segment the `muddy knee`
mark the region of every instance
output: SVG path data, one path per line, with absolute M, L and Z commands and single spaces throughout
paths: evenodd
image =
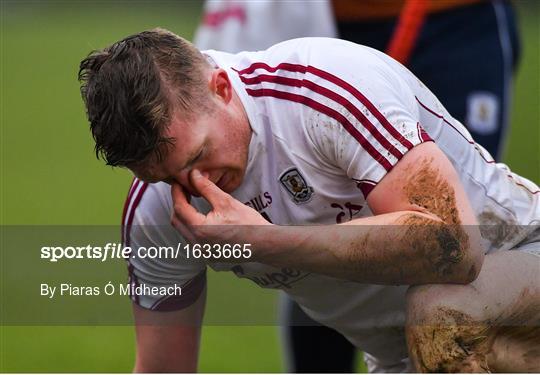
M 488 368 L 486 357 L 490 344 L 489 327 L 457 308 L 453 307 L 441 298 L 443 292 L 449 292 L 444 286 L 432 285 L 434 286 L 422 286 L 411 288 L 407 297 L 407 340 L 411 359 L 417 370 L 424 372 L 487 372 Z

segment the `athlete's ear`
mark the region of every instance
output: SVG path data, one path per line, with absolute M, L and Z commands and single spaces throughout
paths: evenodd
M 209 84 L 210 91 L 214 94 L 226 104 L 230 102 L 233 97 L 233 88 L 227 73 L 224 69 L 218 68 L 212 70 L 210 79 Z

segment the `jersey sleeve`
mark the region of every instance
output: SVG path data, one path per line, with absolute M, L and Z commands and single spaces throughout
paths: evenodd
M 194 303 L 204 290 L 206 283 L 206 265 L 201 262 L 187 259 L 181 245 L 187 243 L 169 222 L 172 209 L 169 186 L 163 183 L 153 184 L 148 184 L 136 179 L 132 183 L 124 209 L 122 231 L 122 241 L 124 246 L 128 246 L 132 249 L 128 262 L 128 271 L 131 294 L 130 298 L 141 307 L 152 310 L 163 311 L 170 311 L 183 309 Z M 149 251 L 150 247 L 156 249 Z
M 417 145 L 432 140 L 421 126 L 414 93 L 401 74 L 412 74 L 398 63 L 386 56 L 374 50 L 348 43 L 345 47 L 333 49 L 331 58 L 321 57 L 322 64 L 308 66 L 306 78 L 312 80 L 311 87 L 305 94 L 317 103 L 317 115 L 320 125 L 316 127 L 307 125 L 309 136 L 317 149 L 328 163 L 337 166 L 345 172 L 349 178 L 355 180 L 366 198 L 377 183 L 390 171 L 407 152 Z M 309 123 L 313 115 L 307 117 Z

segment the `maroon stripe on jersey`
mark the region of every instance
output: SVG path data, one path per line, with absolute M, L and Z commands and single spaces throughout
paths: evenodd
M 368 153 L 388 171 L 392 170 L 392 164 L 370 144 L 358 130 L 351 124 L 347 118 L 335 110 L 310 98 L 300 95 L 282 91 L 271 89 L 246 89 L 246 91 L 250 96 L 259 97 L 268 96 L 300 103 L 310 107 L 338 121 L 361 145 Z
M 402 158 L 403 154 L 393 145 L 377 129 L 364 115 L 360 110 L 344 97 L 326 88 L 306 79 L 301 80 L 293 78 L 265 74 L 247 78 L 241 75 L 240 78 L 246 85 L 257 84 L 267 82 L 296 87 L 305 87 L 321 95 L 333 100 L 344 107 L 373 135 L 375 139 L 395 157 L 399 160 Z
M 512 175 L 508 174 L 507 173 L 508 178 L 510 178 L 513 182 L 514 183 L 519 186 L 523 188 L 533 195 L 536 194 L 540 193 L 540 190 L 533 191 L 531 190 L 525 185 L 516 181 Z
M 394 128 L 386 118 L 376 107 L 373 103 L 358 90 L 347 82 L 328 72 L 309 66 L 309 72 L 322 78 L 326 79 L 348 91 L 366 107 L 375 117 L 388 132 L 390 134 L 405 147 L 409 150 L 413 148 L 413 144 Z
M 245 69 L 236 72 L 240 75 L 251 74 L 257 69 L 264 69 L 272 73 L 276 72 L 278 70 L 283 70 L 293 72 L 310 73 L 326 80 L 342 88 L 350 93 L 366 107 L 381 124 L 385 129 L 391 135 L 405 147 L 409 150 L 413 148 L 413 144 L 394 128 L 386 118 L 367 97 L 354 87 L 340 78 L 330 73 L 314 67 L 312 66 L 305 66 L 298 64 L 283 63 L 279 64 L 275 67 L 271 67 L 265 63 L 258 62 Z
M 477 148 L 477 143 L 472 140 L 469 139 L 462 133 L 451 123 L 442 115 L 437 113 L 419 100 L 416 96 L 415 98 L 416 100 L 420 105 L 423 108 L 434 116 L 442 120 L 453 129 L 464 139 L 470 144 L 474 146 L 481 157 L 486 163 L 492 164 L 497 163 L 492 159 L 493 160 L 486 159 L 486 158 L 481 151 Z
M 420 104 L 420 106 L 430 113 L 436 117 L 441 119 L 447 124 L 452 127 L 455 131 L 469 143 L 471 144 L 475 144 L 475 142 L 471 140 L 470 140 L 463 134 L 451 123 L 442 115 L 437 113 L 431 109 L 426 105 L 423 103 L 415 96 L 416 101 Z
M 125 227 L 125 235 L 123 241 L 124 246 L 130 246 L 130 232 L 134 217 L 135 211 L 141 200 L 144 193 L 150 184 L 137 180 L 140 183 L 134 186 L 131 193 L 131 199 L 128 200 L 134 199 L 133 203 L 127 219 L 124 223 Z M 136 276 L 133 272 L 134 268 L 130 261 L 128 257 L 128 268 L 129 284 L 132 286 L 138 286 L 138 281 Z M 139 304 L 139 295 L 134 295 L 136 296 L 132 296 L 132 300 Z M 142 185 L 135 197 L 135 191 L 142 182 Z
M 183 294 L 179 295 L 171 295 L 162 297 L 151 306 L 151 310 L 160 311 L 171 311 L 183 309 L 195 303 L 203 291 L 206 284 L 206 269 L 198 274 L 192 279 L 187 282 L 181 289 Z
M 130 201 L 131 201 L 133 195 L 138 186 L 141 182 L 141 180 L 140 180 L 135 177 L 134 177 L 132 181 L 131 188 L 130 186 L 129 194 L 127 200 Z
M 126 224 L 125 223 L 126 229 L 126 235 L 125 242 L 126 246 L 130 246 L 130 232 L 134 217 L 136 209 L 140 202 L 146 189 L 148 188 L 149 184 L 143 181 L 142 185 L 134 199 L 132 207 L 129 213 L 129 215 Z
M 234 70 L 240 75 L 249 74 L 253 73 L 257 69 L 264 69 L 272 73 L 276 72 L 278 70 L 287 70 L 293 72 L 297 72 L 306 73 L 307 67 L 299 64 L 285 63 L 280 63 L 275 67 L 271 67 L 267 64 L 262 62 L 257 62 L 246 68 L 240 71 Z
M 225 9 L 212 12 L 208 12 L 204 14 L 203 19 L 203 24 L 208 27 L 213 28 L 219 28 L 223 23 L 229 19 L 236 19 L 243 25 L 246 21 L 246 12 L 245 8 L 239 5 L 236 6 L 230 3 Z
M 418 136 L 421 141 L 424 142 L 433 142 L 433 140 L 425 130 L 420 124 L 418 121 L 417 126 Z
M 418 103 L 427 111 L 436 117 L 442 119 L 445 123 L 451 127 L 460 135 L 470 144 L 475 146 L 476 150 L 484 161 L 489 164 L 493 164 L 497 162 L 494 160 L 489 160 L 485 158 L 483 154 L 476 146 L 477 146 L 476 142 L 470 140 L 463 134 L 451 123 L 443 116 L 437 113 L 431 109 L 426 105 L 420 101 L 417 97 L 415 97 Z M 533 195 L 540 193 L 540 190 L 535 191 L 531 191 L 527 186 L 518 182 L 514 179 L 512 175 L 508 174 L 507 175 L 508 178 L 512 179 L 515 184 L 523 188 Z
M 134 267 L 131 263 L 129 259 L 127 260 L 128 266 L 128 283 L 130 286 L 130 288 L 136 287 L 138 285 L 138 281 L 136 276 L 134 273 Z M 139 296 L 135 294 L 136 295 L 131 295 L 130 298 L 133 302 L 139 303 Z
M 368 196 L 378 183 L 378 182 L 368 179 L 354 179 L 353 177 L 353 182 L 354 180 L 357 184 L 357 188 L 361 190 L 363 194 L 366 200 Z
M 124 203 L 121 225 L 121 240 L 122 244 L 124 244 L 125 238 L 125 234 L 124 234 L 126 218 L 127 213 L 132 197 L 132 196 L 138 185 L 140 181 L 139 179 L 133 178 L 128 193 L 128 195 Z
M 121 242 L 125 247 L 125 228 L 127 212 L 131 202 L 133 194 L 137 187 L 140 182 L 137 178 L 133 178 L 128 193 L 128 195 L 125 201 L 123 209 L 121 227 Z M 128 264 L 128 282 L 130 286 L 133 285 L 134 279 L 133 271 L 133 267 L 130 263 L 128 258 L 127 262 Z
M 368 196 L 375 187 L 377 183 L 365 181 L 358 181 L 357 183 L 357 187 L 361 190 L 363 194 L 365 199 L 367 199 Z

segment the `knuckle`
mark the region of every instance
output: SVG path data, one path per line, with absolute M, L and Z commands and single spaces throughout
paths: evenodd
M 213 185 L 210 180 L 202 180 L 204 181 L 200 181 L 200 183 L 201 187 L 205 188 L 209 188 Z
M 233 208 L 233 200 L 229 197 L 225 197 L 220 200 L 221 204 L 221 207 L 225 209 L 229 209 Z

